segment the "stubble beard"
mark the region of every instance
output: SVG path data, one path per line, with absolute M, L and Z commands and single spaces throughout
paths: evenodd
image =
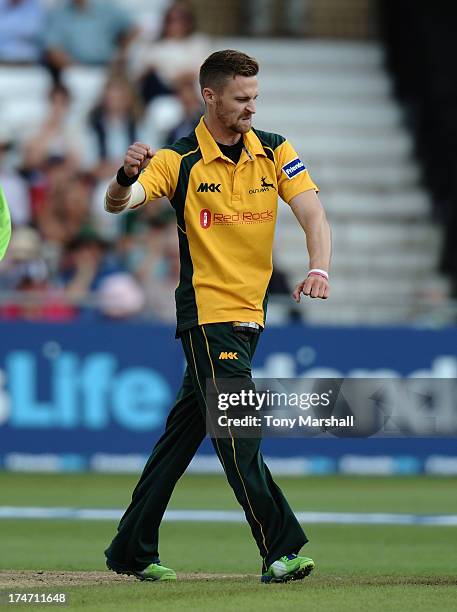
M 227 116 L 221 109 L 222 104 L 218 103 L 216 105 L 216 117 L 225 128 L 237 134 L 245 134 L 251 129 L 252 125 L 252 118 L 249 124 L 245 125 L 242 121 L 242 117 L 239 117 L 237 121 L 233 123 L 228 123 Z
M 242 134 L 246 133 L 251 129 L 252 125 L 252 120 L 247 124 L 243 123 L 241 119 L 240 119 L 238 123 L 233 126 L 234 127 L 236 132 Z

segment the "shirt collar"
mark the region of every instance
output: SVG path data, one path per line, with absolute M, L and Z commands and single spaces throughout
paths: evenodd
M 207 127 L 202 116 L 195 130 L 196 135 L 202 155 L 204 163 L 207 164 L 219 157 L 224 157 L 219 147 Z M 252 129 L 244 135 L 243 134 L 244 146 L 253 157 L 257 155 L 266 156 L 266 154 L 259 139 Z

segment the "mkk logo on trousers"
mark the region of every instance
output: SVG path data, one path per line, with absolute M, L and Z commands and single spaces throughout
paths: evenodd
M 209 192 L 213 193 L 216 192 L 221 193 L 221 184 L 209 183 L 201 183 L 196 191 L 205 193 Z
M 222 360 L 238 360 L 238 356 L 237 352 L 226 352 L 222 351 L 221 353 L 220 351 L 219 359 Z

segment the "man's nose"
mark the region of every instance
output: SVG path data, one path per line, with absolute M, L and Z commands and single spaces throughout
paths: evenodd
M 250 101 L 247 105 L 246 107 L 246 111 L 252 114 L 255 114 L 256 110 L 256 104 L 254 101 Z

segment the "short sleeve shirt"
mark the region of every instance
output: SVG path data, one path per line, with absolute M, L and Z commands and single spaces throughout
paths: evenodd
M 252 129 L 243 136 L 243 150 L 237 165 L 223 154 L 202 119 L 194 132 L 169 147 L 158 151 L 139 179 L 145 191 L 145 202 L 167 196 L 176 212 L 180 250 L 181 269 L 179 286 L 176 290 L 178 332 L 196 325 L 219 322 L 240 321 L 253 321 L 264 327 L 267 288 L 272 272 L 272 250 L 279 195 L 287 204 L 299 193 L 310 190 L 318 191 L 305 165 L 289 142 L 279 135 Z

